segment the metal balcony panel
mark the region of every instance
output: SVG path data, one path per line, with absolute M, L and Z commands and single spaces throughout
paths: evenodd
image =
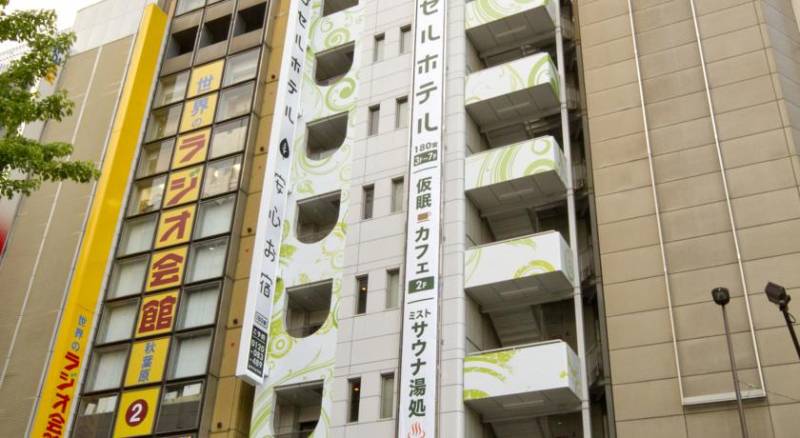
M 563 299 L 571 295 L 575 283 L 570 249 L 559 232 L 555 231 L 545 232 L 476 247 L 467 251 L 465 262 L 465 290 L 485 311 L 490 312 L 498 308 L 527 304 L 536 304 Z
M 580 370 L 578 357 L 568 344 L 562 341 L 548 342 L 485 352 L 467 356 L 464 360 L 464 401 L 471 408 L 481 414 L 484 422 L 527 416 L 541 416 L 576 411 L 580 405 Z
M 561 150 L 555 138 L 551 136 L 546 136 L 472 155 L 467 158 L 465 166 L 465 191 L 471 201 L 485 214 L 496 208 L 517 205 L 526 205 L 535 204 L 539 201 L 549 200 L 566 194 L 567 180 L 566 164 Z
M 468 37 L 478 52 L 482 53 L 503 47 L 513 47 L 522 45 L 539 35 L 553 32 L 555 28 L 555 5 L 553 1 L 547 0 L 533 0 L 529 1 L 511 0 L 476 0 L 465 5 L 465 28 Z
M 492 129 L 509 123 L 536 119 L 558 111 L 560 107 L 557 69 L 547 53 L 539 53 L 534 55 L 472 73 L 467 78 L 465 89 L 466 110 L 482 130 Z

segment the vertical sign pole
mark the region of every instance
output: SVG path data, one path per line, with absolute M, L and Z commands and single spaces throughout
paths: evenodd
M 250 275 L 244 313 L 236 371 L 237 376 L 254 385 L 261 385 L 266 377 L 267 340 L 272 310 L 272 299 L 279 273 L 279 256 L 289 188 L 292 157 L 296 127 L 301 124 L 301 87 L 310 21 L 310 0 L 291 0 L 288 19 L 275 107 L 275 114 L 270 135 L 266 169 L 262 189 Z
M 445 59 L 446 0 L 416 0 L 415 36 L 410 134 L 409 191 L 405 272 L 405 282 L 398 432 L 399 438 L 435 438 L 437 400 L 439 275 L 441 211 L 441 185 L 444 119 L 443 114 Z

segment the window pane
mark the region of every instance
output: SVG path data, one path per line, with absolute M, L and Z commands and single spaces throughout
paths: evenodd
M 218 121 L 244 115 L 250 112 L 252 96 L 253 96 L 254 82 L 249 83 L 222 91 L 219 103 L 219 107 L 216 120 Z
M 178 322 L 178 329 L 184 329 L 213 324 L 216 318 L 217 305 L 220 287 L 220 283 L 215 283 L 211 284 L 203 285 L 187 288 L 184 292 Z
M 225 196 L 200 203 L 197 219 L 195 226 L 195 239 L 200 239 L 215 235 L 230 232 L 236 197 L 236 195 Z
M 173 135 L 177 132 L 181 111 L 181 105 L 176 105 L 158 110 L 151 113 L 145 138 L 145 141 L 148 142 Z
M 375 36 L 374 42 L 374 46 L 373 61 L 377 62 L 382 60 L 384 56 L 384 52 L 385 40 L 384 33 L 379 35 Z
M 208 197 L 233 191 L 238 188 L 242 157 L 240 155 L 234 157 L 209 163 L 203 188 L 203 197 Z
M 196 428 L 199 417 L 202 399 L 202 392 L 203 386 L 202 382 L 187 383 L 167 386 L 164 391 L 157 421 L 156 432 L 168 432 Z
M 374 186 L 370 185 L 363 188 L 363 196 L 362 219 L 369 219 L 373 217 L 374 193 Z
M 154 100 L 153 106 L 158 107 L 183 100 L 188 82 L 189 78 L 189 71 L 185 71 L 177 74 L 160 79 Z
M 392 180 L 391 207 L 391 212 L 394 213 L 399 212 L 403 210 L 403 202 L 405 191 L 404 182 L 404 178 L 400 177 Z
M 408 128 L 409 113 L 408 102 L 407 98 L 402 98 L 397 100 L 396 109 L 396 128 Z
M 228 86 L 236 83 L 255 78 L 258 67 L 259 50 L 253 50 L 248 52 L 243 53 L 230 57 L 227 62 L 223 82 L 223 86 Z
M 392 418 L 394 411 L 394 374 L 381 375 L 381 392 L 380 397 L 381 407 L 380 418 Z
M 138 293 L 141 292 L 143 285 L 147 268 L 148 256 L 144 255 L 138 257 L 117 261 L 113 269 L 109 286 L 108 298 L 111 299 Z
M 191 249 L 189 257 L 189 263 L 187 275 L 187 283 L 194 282 L 221 277 L 224 271 L 224 265 L 227 249 L 228 237 L 205 242 L 194 244 Z
M 154 234 L 157 222 L 157 215 L 156 214 L 128 220 L 124 223 L 120 237 L 120 241 L 118 251 L 118 256 L 123 256 L 144 251 L 151 249 Z
M 107 396 L 82 397 L 76 420 L 74 432 L 74 436 L 79 437 L 101 437 L 105 438 L 110 437 L 113 425 L 113 415 L 116 409 L 117 395 L 105 395 Z
M 221 124 L 215 127 L 212 135 L 211 146 L 211 154 L 210 158 L 214 158 L 236 152 L 240 151 L 244 148 L 247 134 L 248 118 L 243 118 Z
M 386 309 L 395 308 L 399 306 L 399 270 L 394 269 L 387 272 Z
M 203 6 L 205 1 L 203 0 L 179 0 L 176 8 L 175 15 L 181 14 L 189 11 Z
M 140 178 L 168 171 L 175 139 L 170 139 L 164 141 L 143 146 L 139 164 L 137 171 L 137 178 Z
M 119 387 L 124 370 L 128 350 L 127 346 L 110 350 L 99 350 L 94 354 L 87 382 L 87 391 L 95 391 Z
M 362 314 L 366 313 L 367 307 L 368 280 L 368 276 L 364 275 L 364 276 L 357 277 L 356 281 L 357 283 L 357 293 L 356 314 Z
M 377 135 L 379 131 L 380 107 L 378 106 L 374 106 L 369 108 L 368 127 L 368 135 Z
M 128 210 L 128 216 L 148 212 L 156 210 L 160 208 L 166 180 L 166 175 L 141 181 L 135 183 L 133 192 L 129 201 Z
M 361 380 L 360 378 L 350 380 L 350 397 L 348 420 L 350 422 L 357 422 L 359 419 L 360 402 Z
M 207 331 L 177 337 L 173 345 L 169 375 L 169 379 L 176 379 L 205 374 L 211 343 L 211 333 Z
M 410 53 L 412 44 L 411 38 L 411 34 L 412 35 L 410 26 L 406 26 L 401 28 L 400 39 L 400 54 Z
M 107 305 L 103 313 L 102 319 L 98 333 L 97 340 L 98 343 L 108 343 L 130 338 L 137 314 L 138 304 L 138 300 L 131 300 L 124 303 L 112 304 Z

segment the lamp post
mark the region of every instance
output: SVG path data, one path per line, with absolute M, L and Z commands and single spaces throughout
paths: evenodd
M 725 335 L 727 343 L 733 378 L 734 387 L 740 423 L 743 438 L 748 438 L 748 434 L 742 401 L 741 393 L 733 348 L 730 335 L 726 307 L 730 300 L 730 295 L 728 289 L 723 287 L 718 287 L 711 290 L 712 297 L 715 303 L 721 306 L 723 318 Z
M 792 298 L 786 292 L 785 288 L 777 284 L 770 282 L 769 281 L 765 288 L 765 292 L 770 302 L 778 305 L 780 310 L 783 314 L 796 351 L 800 359 L 800 344 L 794 328 L 795 318 L 788 312 L 788 304 Z

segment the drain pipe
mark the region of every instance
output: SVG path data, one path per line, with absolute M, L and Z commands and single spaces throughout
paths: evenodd
M 559 78 L 560 109 L 562 129 L 562 140 L 568 177 L 567 200 L 569 239 L 572 255 L 573 278 L 576 283 L 573 291 L 576 326 L 576 335 L 581 377 L 580 378 L 580 392 L 583 438 L 591 438 L 592 434 L 587 368 L 586 345 L 584 325 L 583 304 L 581 285 L 580 281 L 581 277 L 579 262 L 575 199 L 574 180 L 574 171 L 572 163 L 571 138 L 567 98 L 566 78 L 562 28 L 561 1 L 557 0 L 555 4 L 556 36 L 556 47 Z
M 723 159 L 713 103 L 712 99 L 703 48 L 695 5 L 695 0 L 689 0 L 697 43 L 707 102 L 714 138 L 715 146 L 727 208 L 737 260 L 741 285 L 743 293 L 748 321 L 758 373 L 760 388 L 765 391 L 765 384 L 754 326 L 749 296 L 740 248 L 738 233 L 732 209 L 732 203 Z

